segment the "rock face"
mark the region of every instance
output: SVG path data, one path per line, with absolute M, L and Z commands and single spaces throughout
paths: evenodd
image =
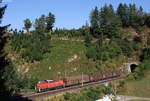
M 78 57 L 75 53 L 75 55 L 68 59 L 68 63 L 72 62 L 78 58 Z

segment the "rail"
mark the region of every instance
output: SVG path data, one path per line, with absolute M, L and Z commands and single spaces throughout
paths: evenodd
M 62 93 L 70 91 L 77 90 L 85 88 L 94 86 L 106 83 L 106 82 L 110 82 L 115 80 L 119 80 L 120 79 L 125 78 L 125 76 L 118 76 L 120 77 L 112 78 L 111 78 L 103 80 L 92 82 L 87 83 L 79 85 L 72 86 L 59 89 L 49 91 L 40 93 L 36 93 L 28 95 L 25 95 L 22 97 L 30 99 L 34 101 L 38 99 L 39 101 L 39 99 L 43 99 L 43 98 L 56 95 Z

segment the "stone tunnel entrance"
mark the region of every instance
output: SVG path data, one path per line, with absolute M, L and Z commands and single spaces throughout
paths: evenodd
M 140 64 L 137 62 L 131 62 L 127 63 L 124 63 L 124 70 L 129 73 L 133 73 L 138 66 Z
M 130 67 L 131 72 L 133 73 L 137 67 L 137 64 L 131 64 Z

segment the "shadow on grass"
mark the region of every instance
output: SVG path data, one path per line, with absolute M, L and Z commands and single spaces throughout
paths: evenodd
M 17 94 L 15 94 L 15 95 L 10 97 L 8 100 L 9 101 L 33 101 L 33 100 L 26 98 L 21 95 Z

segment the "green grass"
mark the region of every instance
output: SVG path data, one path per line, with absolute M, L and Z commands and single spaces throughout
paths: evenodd
M 129 100 L 132 101 L 150 101 L 150 100 Z
M 122 94 L 131 96 L 144 97 L 149 97 L 150 99 L 150 71 L 146 71 L 148 72 L 145 72 L 145 77 L 143 79 L 135 81 L 126 82 L 125 88 L 126 86 L 126 91 L 123 93 Z
M 43 60 L 36 62 L 32 63 L 28 62 L 19 56 L 19 53 L 15 53 L 12 51 L 11 50 L 11 46 L 8 44 L 6 48 L 5 47 L 6 52 L 11 54 L 10 58 L 15 58 L 15 61 L 12 61 L 15 66 L 20 69 L 21 69 L 22 74 L 28 67 L 29 71 L 26 74 L 30 76 L 38 78 L 39 80 L 52 79 L 58 79 L 62 78 L 66 76 L 74 76 L 84 74 L 99 73 L 103 71 L 111 71 L 111 70 L 116 68 L 121 67 L 121 66 L 123 62 L 123 58 L 119 57 L 115 59 L 110 60 L 102 63 L 102 65 L 100 65 L 101 63 L 102 62 L 98 61 L 97 62 L 87 58 L 86 55 L 86 48 L 84 44 L 84 42 L 73 41 L 65 40 L 67 41 L 59 40 L 52 40 L 50 44 L 51 44 L 51 52 L 44 55 L 44 56 Z M 72 58 L 73 56 L 77 56 L 77 58 L 70 62 L 68 62 L 68 59 Z
M 43 79 L 58 79 L 65 76 L 66 73 L 66 76 L 80 75 L 81 71 L 83 71 L 85 73 L 91 72 L 95 64 L 91 61 L 86 58 L 85 53 L 86 49 L 83 42 L 66 41 L 54 40 L 51 42 L 52 46 L 51 53 L 49 53 L 45 55 L 43 60 L 33 65 L 30 69 L 29 73 L 36 77 L 37 77 L 42 80 Z M 78 57 L 71 62 L 68 62 L 68 59 L 72 58 L 75 55 Z
M 84 42 L 71 41 L 53 40 L 51 41 L 52 49 L 51 47 L 51 52 L 45 55 L 43 60 L 32 65 L 29 70 L 28 74 L 32 75 L 32 76 L 36 77 L 41 80 L 46 79 L 58 79 L 62 78 L 66 76 L 74 76 L 83 74 L 98 73 L 102 71 L 110 71 L 115 68 L 120 66 L 122 63 L 122 59 L 117 58 L 117 60 L 114 59 L 106 62 L 101 65 L 101 66 L 96 62 L 87 58 L 85 54 L 86 54 L 86 48 L 84 44 Z M 78 57 L 71 62 L 68 62 L 68 58 L 69 59 L 76 55 Z M 95 66 L 97 65 L 98 67 Z

